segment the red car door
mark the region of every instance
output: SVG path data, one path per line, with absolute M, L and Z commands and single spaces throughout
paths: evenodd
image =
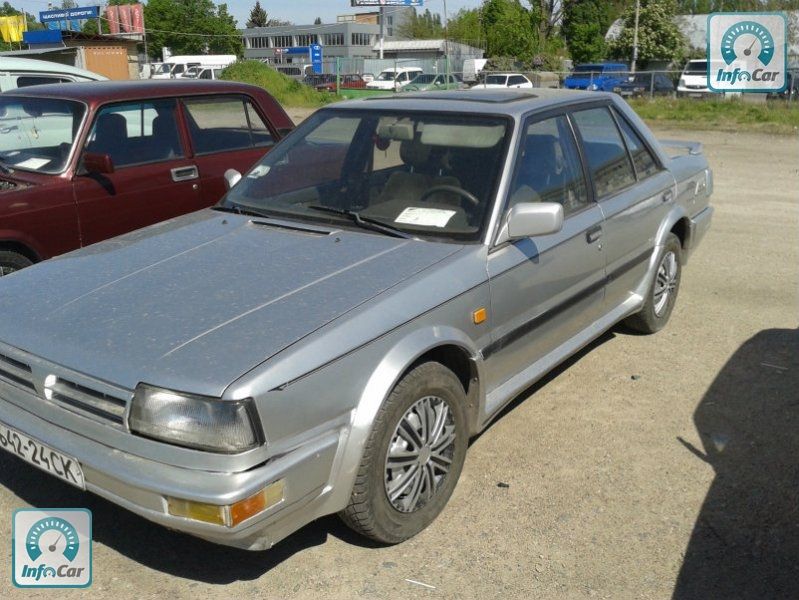
M 204 205 L 209 206 L 219 201 L 226 191 L 223 175 L 230 167 L 244 174 L 265 154 L 271 149 L 278 137 L 272 124 L 258 111 L 254 102 L 245 95 L 230 94 L 217 96 L 187 97 L 183 99 L 184 113 L 194 156 L 194 162 L 199 169 L 201 197 Z
M 141 100 L 109 105 L 99 110 L 82 152 L 110 155 L 114 168 L 113 173 L 87 173 L 83 168 L 74 179 L 73 189 L 78 209 L 82 245 L 86 245 L 202 208 L 197 165 L 188 158 L 178 125 L 177 101 L 173 99 Z

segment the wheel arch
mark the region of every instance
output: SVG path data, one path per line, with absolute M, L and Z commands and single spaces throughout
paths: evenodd
M 0 250 L 12 251 L 23 255 L 34 263 L 40 262 L 42 259 L 40 252 L 36 250 L 34 245 L 28 240 L 23 239 L 18 236 L 7 234 L 9 233 L 0 231 Z
M 483 394 L 483 367 L 479 353 L 472 340 L 463 332 L 455 328 L 437 326 L 414 331 L 396 342 L 384 355 L 372 373 L 362 391 L 356 407 L 352 413 L 349 437 L 346 442 L 332 495 L 327 504 L 334 511 L 343 509 L 347 505 L 366 442 L 372 430 L 374 421 L 378 411 L 401 378 L 414 367 L 429 360 L 439 362 L 451 370 L 462 383 L 468 385 L 466 392 L 468 427 L 470 436 L 475 433 Z

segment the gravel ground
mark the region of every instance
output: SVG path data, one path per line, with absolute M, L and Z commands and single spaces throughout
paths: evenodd
M 799 431 L 799 332 L 797 328 L 799 152 L 798 138 L 714 132 L 658 131 L 662 137 L 702 140 L 715 172 L 716 221 L 685 271 L 680 297 L 669 327 L 656 336 L 635 336 L 615 329 L 514 403 L 497 422 L 472 443 L 461 480 L 447 509 L 426 532 L 395 547 L 375 547 L 349 533 L 333 516 L 310 525 L 265 553 L 248 553 L 215 546 L 162 529 L 93 496 L 81 494 L 5 455 L 0 457 L 0 532 L 9 541 L 11 511 L 20 507 L 85 506 L 94 511 L 94 583 L 90 591 L 62 590 L 60 597 L 92 596 L 114 598 L 599 598 L 786 598 L 799 596 L 799 532 L 797 528 Z M 6 574 L 0 578 L 0 597 L 53 597 L 45 591 L 15 589 Z M 10 544 L 6 545 L 3 573 L 10 574 Z

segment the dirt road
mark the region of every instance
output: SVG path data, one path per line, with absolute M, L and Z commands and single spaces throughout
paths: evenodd
M 799 145 L 798 138 L 711 132 L 659 131 L 662 137 L 702 140 L 715 172 L 715 224 L 687 267 L 676 310 L 667 329 L 650 338 L 616 331 L 606 335 L 521 399 L 472 444 L 462 478 L 446 511 L 431 527 L 416 538 L 395 547 L 375 547 L 354 536 L 332 516 L 312 524 L 266 553 L 249 553 L 218 547 L 157 527 L 98 498 L 79 493 L 9 457 L 0 455 L 0 536 L 6 542 L 4 566 L 0 566 L 0 598 L 53 597 L 52 593 L 13 589 L 10 579 L 11 510 L 22 507 L 90 507 L 94 513 L 94 583 L 88 595 L 111 598 L 509 598 L 630 598 L 797 597 L 799 590 L 797 507 L 799 439 L 799 334 L 797 318 L 799 274 Z M 86 591 L 66 590 L 60 597 L 86 597 Z

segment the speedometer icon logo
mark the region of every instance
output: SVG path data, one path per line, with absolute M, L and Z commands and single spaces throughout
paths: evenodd
M 756 51 L 758 60 L 766 67 L 774 57 L 775 45 L 772 34 L 760 23 L 753 21 L 742 21 L 728 28 L 722 37 L 721 48 L 721 55 L 728 66 L 738 58 L 747 59 Z M 744 40 L 739 46 L 739 51 L 744 56 L 739 56 L 736 50 L 736 43 L 740 37 Z

